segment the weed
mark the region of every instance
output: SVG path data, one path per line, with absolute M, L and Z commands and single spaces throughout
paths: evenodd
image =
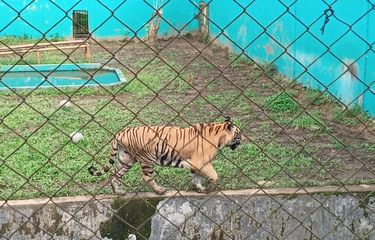
M 308 113 L 310 114 L 304 113 L 302 114 L 295 119 L 291 122 L 291 125 L 296 128 L 300 128 L 309 130 L 313 131 L 322 130 L 320 129 L 324 128 L 324 124 L 322 120 L 321 119 L 321 115 L 320 111 L 316 110 L 314 111 Z
M 29 36 L 25 34 L 21 36 L 13 36 L 11 35 L 0 37 L 0 43 L 2 43 L 0 46 L 3 45 L 9 46 L 14 45 L 28 44 L 32 43 L 36 43 L 37 41 L 37 40 L 32 38 Z
M 222 109 L 227 106 L 231 104 L 235 99 L 237 95 L 239 95 L 240 94 L 236 91 L 232 90 L 232 91 L 223 92 L 221 93 L 211 94 L 207 96 L 206 97 L 207 101 L 208 101 L 220 109 Z
M 313 159 L 309 157 L 300 154 L 296 154 L 296 150 L 276 144 L 270 144 L 263 148 L 250 144 L 244 144 L 240 146 L 239 151 L 232 151 L 227 149 L 222 150 L 215 161 L 215 167 L 218 171 L 220 176 L 224 176 L 220 180 L 220 184 L 224 184 L 224 187 L 240 188 L 250 184 L 256 186 L 255 183 L 261 180 L 272 180 L 281 172 L 285 172 L 294 175 L 294 174 L 299 175 L 308 170 L 313 165 Z M 289 178 L 285 177 L 286 181 Z
M 227 59 L 231 62 L 231 65 L 232 67 L 237 69 L 242 67 L 254 64 L 253 60 L 247 56 L 243 54 L 240 56 L 237 55 L 232 53 L 228 53 L 227 55 Z
M 364 151 L 371 153 L 375 153 L 375 143 L 363 143 L 359 144 L 358 148 L 362 149 Z
M 365 112 L 363 112 L 360 106 L 356 105 L 351 107 L 350 107 L 343 110 L 338 107 L 335 108 L 333 112 L 334 117 L 335 121 L 337 121 L 346 125 L 351 126 L 355 126 L 361 123 L 362 122 L 366 122 L 370 119 L 369 115 Z
M 346 146 L 340 142 L 340 141 L 335 138 L 333 138 L 332 141 L 332 143 L 334 147 L 334 149 L 339 150 L 345 149 Z
M 52 51 L 54 52 L 41 52 L 40 54 L 41 64 L 59 64 L 63 63 L 65 64 L 76 63 L 80 63 L 87 62 L 87 60 L 82 55 L 72 55 L 68 57 L 64 54 L 60 52 L 56 51 Z M 7 55 L 0 59 L 0 65 L 17 65 L 34 64 L 38 64 L 37 58 L 35 52 L 25 54 L 23 57 L 16 55 Z
M 130 80 L 124 89 L 125 91 L 133 93 L 136 97 L 143 97 L 149 94 L 154 94 L 160 91 L 162 88 L 176 77 L 176 73 L 172 69 L 167 66 L 154 66 L 154 64 L 151 64 L 139 72 L 137 78 Z
M 274 78 L 275 75 L 279 75 L 278 74 L 277 68 L 275 64 L 262 63 L 261 65 L 260 63 L 260 68 L 261 68 L 265 75 L 271 78 Z
M 332 101 L 328 95 L 320 91 L 311 89 L 308 89 L 305 93 L 304 97 L 308 103 L 318 106 L 326 104 L 332 102 Z
M 278 94 L 272 95 L 267 98 L 265 102 L 265 108 L 270 111 L 276 113 L 292 113 L 297 111 L 298 110 L 298 106 L 295 101 L 288 94 L 284 92 Z

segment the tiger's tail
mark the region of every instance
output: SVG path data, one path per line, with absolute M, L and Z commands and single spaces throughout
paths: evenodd
M 93 166 L 93 165 L 88 168 L 89 173 L 94 176 L 100 176 L 108 172 L 114 164 L 117 156 L 118 154 L 118 143 L 116 139 L 114 139 L 111 144 L 111 152 L 109 161 L 106 164 L 101 170 L 99 170 Z

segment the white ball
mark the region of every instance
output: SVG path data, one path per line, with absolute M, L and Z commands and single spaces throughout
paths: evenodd
M 83 139 L 83 137 L 84 137 L 82 133 L 78 132 L 74 132 L 70 134 L 70 137 L 73 143 L 76 143 Z
M 72 105 L 72 103 L 68 100 L 62 100 L 60 101 L 58 106 L 61 107 L 71 107 Z
M 137 240 L 136 235 L 133 234 L 129 234 L 128 239 L 129 240 Z

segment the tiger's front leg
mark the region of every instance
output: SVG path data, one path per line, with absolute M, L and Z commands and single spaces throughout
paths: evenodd
M 214 191 L 216 188 L 218 178 L 218 174 L 217 173 L 213 167 L 214 166 L 210 163 L 208 163 L 200 169 L 199 170 L 201 174 L 205 177 L 207 177 L 209 181 L 209 183 L 205 191 L 207 193 Z

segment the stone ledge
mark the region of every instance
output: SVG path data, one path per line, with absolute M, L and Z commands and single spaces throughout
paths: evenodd
M 259 196 L 292 195 L 304 195 L 320 193 L 342 193 L 375 192 L 375 184 L 369 185 L 362 184 L 364 185 L 331 186 L 318 187 L 296 188 L 261 189 L 231 190 L 227 190 L 206 194 L 194 192 L 180 191 L 169 191 L 162 195 L 158 195 L 152 192 L 130 193 L 119 198 L 124 200 L 131 199 L 159 199 L 179 197 L 203 197 L 215 195 L 218 196 L 231 196 L 235 197 L 240 196 L 250 196 L 248 195 Z M 56 197 L 52 198 L 36 199 L 18 200 L 0 201 L 0 208 L 6 206 L 16 206 L 50 204 L 70 203 L 77 202 L 105 201 L 109 201 L 118 196 L 110 195 L 99 195 L 93 196 L 90 195 L 86 196 Z

